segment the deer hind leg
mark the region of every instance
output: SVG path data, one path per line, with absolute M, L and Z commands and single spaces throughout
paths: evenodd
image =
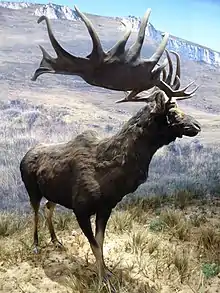
M 45 205 L 44 209 L 44 213 L 48 227 L 50 234 L 52 243 L 58 248 L 62 248 L 63 247 L 62 243 L 58 240 L 55 232 L 52 220 L 52 218 L 56 204 L 52 202 L 48 201 Z
M 39 252 L 39 248 L 38 231 L 39 213 L 40 202 L 42 198 L 42 196 L 34 196 L 34 193 L 31 193 L 28 189 L 28 191 L 30 198 L 31 205 L 33 209 L 34 213 L 34 244 L 33 242 L 34 250 L 33 248 L 34 253 L 38 253 Z
M 99 211 L 98 211 L 96 215 L 96 229 L 95 238 L 99 245 L 101 249 L 102 253 L 103 265 L 104 263 L 105 271 L 106 275 L 111 275 L 111 273 L 106 266 L 104 262 L 103 251 L 104 236 L 107 223 L 111 213 L 112 209 L 103 209 Z
M 80 227 L 87 238 L 90 244 L 90 246 L 95 257 L 98 270 L 99 279 L 100 281 L 104 278 L 106 277 L 105 266 L 103 257 L 102 250 L 99 244 L 95 238 L 93 234 L 92 228 L 91 225 L 90 216 L 85 215 L 77 215 L 76 213 L 76 217 Z

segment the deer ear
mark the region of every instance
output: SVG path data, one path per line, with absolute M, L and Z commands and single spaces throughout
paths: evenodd
M 167 99 L 164 92 L 160 91 L 156 94 L 155 99 L 155 105 L 151 112 L 153 114 L 160 114 L 165 112 L 166 108 L 166 103 Z

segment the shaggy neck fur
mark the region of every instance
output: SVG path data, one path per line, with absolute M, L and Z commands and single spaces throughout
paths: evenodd
M 121 159 L 121 165 L 128 164 L 130 160 L 138 160 L 139 157 L 142 163 L 147 163 L 152 157 L 157 150 L 164 145 L 165 145 L 176 139 L 170 135 L 161 134 L 158 124 L 155 119 L 156 119 L 151 112 L 152 108 L 148 105 L 147 105 L 128 121 L 118 133 L 110 138 L 100 142 L 97 151 L 97 155 L 98 161 L 104 161 L 102 160 L 111 161 L 120 157 Z
M 101 185 L 107 186 L 106 181 L 111 185 L 114 183 L 117 188 L 115 188 L 114 192 L 121 193 L 121 197 L 128 193 L 134 192 L 140 184 L 146 181 L 150 162 L 154 154 L 160 147 L 173 141 L 176 137 L 168 133 L 163 133 L 163 129 L 161 129 L 155 116 L 151 113 L 152 107 L 147 105 L 128 121 L 124 126 L 117 134 L 110 138 L 100 142 L 97 148 L 97 159 L 99 171 Z

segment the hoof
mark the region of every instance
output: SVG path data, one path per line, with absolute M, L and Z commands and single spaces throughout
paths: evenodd
M 57 240 L 52 240 L 52 242 L 57 249 L 61 249 L 64 250 L 65 249 L 62 243 Z
M 104 273 L 104 275 L 102 279 L 104 284 L 108 287 L 109 292 L 114 293 L 118 292 L 117 291 L 115 287 L 114 287 L 112 283 L 111 278 L 114 274 L 106 267 Z
M 102 269 L 99 273 L 99 279 L 105 281 L 103 282 L 108 282 L 110 278 L 114 275 L 113 272 L 111 272 L 105 265 L 104 269 Z
M 114 275 L 112 271 L 111 271 L 106 267 L 104 272 L 104 276 L 108 279 L 112 277 Z
M 115 287 L 113 285 L 110 279 L 110 278 L 112 274 L 112 272 L 110 276 L 109 271 L 104 278 L 103 276 L 103 282 L 107 287 L 109 291 L 109 292 L 114 293 L 118 292 L 117 291 Z
M 33 251 L 34 254 L 39 254 L 40 252 L 40 250 L 38 246 L 34 246 Z
M 113 275 L 113 274 L 110 270 L 106 268 L 102 276 L 102 279 L 104 283 L 109 283 L 111 278 Z

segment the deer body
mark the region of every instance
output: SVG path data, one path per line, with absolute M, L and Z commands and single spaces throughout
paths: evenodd
M 81 178 L 84 179 L 84 175 L 79 173 L 86 173 L 86 168 L 90 169 L 93 163 L 92 156 L 92 150 L 94 153 L 94 143 L 96 140 L 93 133 L 85 132 L 77 137 L 73 140 L 67 143 L 49 144 L 40 144 L 28 151 L 21 163 L 21 167 L 23 179 L 29 181 L 30 177 L 35 182 L 38 190 L 42 196 L 53 202 L 61 205 L 69 209 L 74 209 L 77 198 L 76 186 L 81 184 L 80 182 Z
M 121 131 L 112 137 L 104 140 L 99 140 L 95 131 L 87 131 L 79 135 L 73 140 L 69 142 L 49 145 L 43 144 L 38 145 L 30 150 L 21 162 L 21 167 L 23 179 L 29 181 L 29 176 L 35 181 L 42 196 L 53 202 L 61 205 L 76 212 L 81 207 L 83 211 L 87 210 L 86 206 L 97 206 L 103 201 L 108 202 L 109 207 L 113 207 L 127 194 L 135 191 L 142 182 L 146 181 L 146 175 L 150 161 L 154 153 L 161 145 L 153 141 L 154 136 L 151 137 L 144 127 L 137 125 L 150 109 L 147 105 L 139 118 L 138 114 L 127 122 Z M 91 210 L 89 216 L 97 211 Z M 89 201 L 92 205 L 87 205 Z

